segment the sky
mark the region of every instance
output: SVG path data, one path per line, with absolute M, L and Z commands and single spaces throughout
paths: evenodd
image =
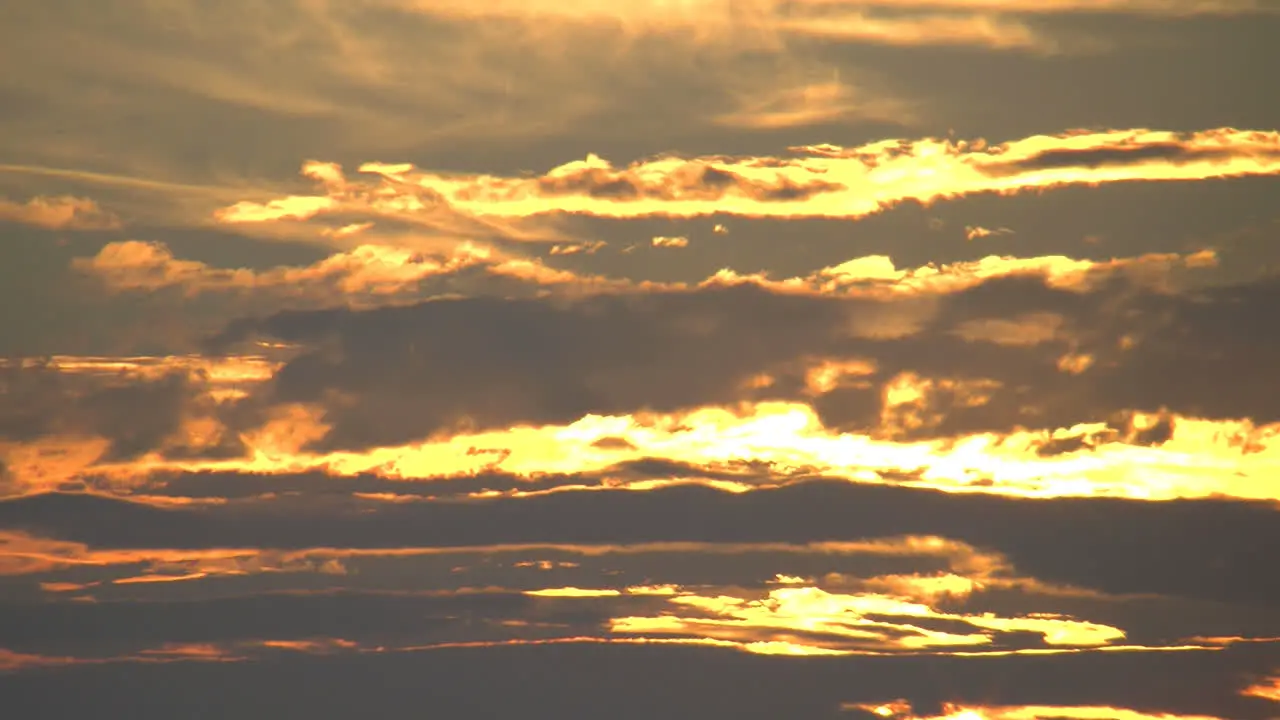
M 0 6 L 0 375 L 0 697 L 22 717 L 235 718 L 887 718 L 891 720 L 1275 720 L 1280 712 L 1280 413 L 1280 102 L 1266 69 L 1280 66 L 1280 1 L 1262 0 L 46 0 Z

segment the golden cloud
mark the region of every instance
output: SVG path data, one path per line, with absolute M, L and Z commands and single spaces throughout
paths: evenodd
M 1003 227 L 992 229 L 981 226 L 965 226 L 965 237 L 969 240 L 999 235 L 1006 235 L 1013 234 L 1013 230 Z
M 0 198 L 0 221 L 20 223 L 52 230 L 95 230 L 116 229 L 121 227 L 121 221 L 116 215 L 103 209 L 92 199 L 69 196 L 42 197 L 38 196 L 22 203 Z
M 300 448 L 329 432 L 319 408 L 288 406 L 262 429 L 242 435 L 249 454 L 237 459 L 184 460 L 153 454 L 125 463 L 98 463 L 92 470 L 107 477 L 137 478 L 161 471 L 203 471 L 281 473 L 315 470 L 343 476 L 367 473 L 390 479 L 410 481 L 497 471 L 530 478 L 541 473 L 599 473 L 624 462 L 653 458 L 723 471 L 743 462 L 765 463 L 781 474 L 801 471 L 858 482 L 1026 497 L 1118 497 L 1146 500 L 1216 497 L 1280 501 L 1271 478 L 1280 468 L 1280 424 L 1257 426 L 1250 422 L 1175 417 L 1169 439 L 1157 444 L 1133 444 L 1102 422 L 1051 430 L 984 433 L 926 441 L 894 441 L 891 425 L 888 434 L 837 433 L 824 427 L 812 408 L 802 402 L 762 402 L 665 414 L 589 416 L 568 425 L 523 426 L 363 451 L 306 452 Z M 645 490 L 693 481 L 741 493 L 762 486 L 759 480 L 690 479 L 618 481 L 587 489 L 626 488 Z M 1135 434 L 1160 416 L 1133 413 Z M 1074 440 L 1075 450 L 1045 455 L 1040 449 Z M 548 491 L 515 491 L 506 494 L 531 495 Z
M 725 595 L 707 596 L 685 591 L 668 597 L 670 606 L 661 615 L 612 618 L 608 627 L 614 633 L 680 635 L 744 642 L 785 642 L 792 646 L 833 653 L 851 651 L 910 652 L 968 648 L 998 648 L 993 633 L 1021 632 L 1039 634 L 1046 645 L 1057 648 L 1091 648 L 1113 645 L 1125 638 L 1124 631 L 1114 627 L 1046 614 L 1012 617 L 942 612 L 926 604 L 873 593 L 846 594 L 829 592 L 818 587 L 786 587 L 771 590 L 760 600 Z M 928 621 L 948 621 L 956 632 L 927 629 Z
M 432 253 L 417 252 L 393 246 L 368 244 L 334 254 L 309 266 L 282 266 L 259 271 L 246 268 L 218 268 L 196 261 L 178 259 L 161 243 L 137 241 L 110 242 L 91 258 L 74 258 L 71 265 L 78 271 L 98 277 L 111 291 L 154 291 L 171 287 L 180 289 L 188 298 L 211 292 L 259 292 L 313 304 L 338 301 L 349 305 L 387 305 L 399 297 L 418 297 L 424 283 L 434 278 L 454 276 L 473 268 L 492 278 L 515 280 L 538 285 L 565 286 L 602 291 L 627 287 L 626 283 L 593 276 L 584 276 L 548 267 L 536 259 L 516 258 L 493 249 L 460 242 L 449 250 Z
M 651 241 L 652 246 L 663 248 L 683 248 L 688 246 L 688 238 L 681 236 L 654 236 Z
M 1240 692 L 1244 696 L 1261 698 L 1275 702 L 1280 703 L 1280 676 L 1275 677 L 1271 677 L 1250 685 Z
M 996 50 L 1021 49 L 1046 49 L 1052 45 L 1015 20 L 988 13 L 1004 8 L 944 6 L 945 14 L 931 12 L 930 3 L 896 3 L 884 9 L 899 10 L 895 13 L 868 12 L 884 2 L 870 3 L 824 0 L 786 3 L 781 0 L 751 0 L 742 3 L 725 0 L 696 0 L 675 4 L 661 0 L 638 0 L 624 6 L 601 0 L 580 0 L 562 3 L 539 1 L 526 3 L 515 0 L 446 0 L 440 1 L 400 0 L 402 7 L 433 15 L 479 21 L 501 19 L 526 23 L 548 23 L 614 27 L 632 35 L 679 34 L 701 43 L 728 43 L 772 47 L 791 38 L 820 38 L 850 42 L 904 46 L 943 45 L 974 45 Z
M 948 703 L 944 705 L 941 715 L 927 717 L 915 714 L 910 704 L 903 700 L 884 703 L 846 703 L 843 707 L 849 710 L 861 710 L 872 713 L 887 720 L 1224 720 L 1215 716 L 1173 714 L 1169 713 L 1147 713 L 1130 709 L 1107 706 L 971 706 Z
M 1136 181 L 1197 180 L 1280 173 L 1280 133 L 1225 128 L 1186 134 L 1140 129 L 1035 136 L 998 145 L 932 139 L 883 141 L 855 148 L 821 145 L 792 147 L 793 157 L 744 157 L 656 158 L 619 168 L 594 154 L 532 178 L 431 173 L 405 164 L 364 163 L 359 171 L 379 178 L 378 182 L 337 182 L 342 172 L 332 164 L 307 163 L 303 173 L 321 181 L 325 195 L 287 197 L 266 203 L 242 202 L 217 212 L 218 220 L 239 223 L 308 218 L 330 212 L 400 216 L 441 212 L 442 207 L 476 218 L 523 218 L 552 213 L 573 213 L 612 218 L 709 216 L 715 214 L 785 218 L 860 218 L 904 201 L 927 202 L 977 193 L 1011 194 L 1070 185 Z
M 847 121 L 851 119 L 872 120 L 884 122 L 909 123 L 914 121 L 915 116 L 910 104 L 866 92 L 836 78 L 828 81 L 784 82 L 762 86 L 758 82 L 732 93 L 735 104 L 733 109 L 712 117 L 713 123 L 727 127 L 760 130 L 774 130 Z

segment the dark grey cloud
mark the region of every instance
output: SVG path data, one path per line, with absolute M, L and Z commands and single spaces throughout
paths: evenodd
M 284 499 L 242 507 L 166 509 L 90 496 L 44 495 L 0 502 L 0 527 L 106 547 L 196 548 L 229 546 L 250 548 L 480 546 L 505 543 L 627 543 L 667 541 L 800 543 L 916 535 L 939 535 L 1003 553 L 1020 572 L 1044 581 L 1071 584 L 1116 594 L 1147 593 L 1260 605 L 1275 604 L 1280 596 L 1280 582 L 1256 570 L 1280 540 L 1273 504 L 1207 500 L 1155 502 L 1066 498 L 1038 501 L 820 481 L 740 494 L 725 493 L 697 486 L 638 491 L 558 493 L 536 497 L 366 506 L 301 507 Z
M 0 408 L 0 440 L 29 441 L 48 435 L 85 435 L 105 437 L 112 443 L 106 459 L 117 460 L 131 458 L 155 447 L 178 428 L 185 410 L 194 402 L 197 392 L 185 372 L 169 373 L 157 378 L 76 377 L 53 367 L 36 365 L 29 367 L 16 364 L 0 368 L 0 394 L 5 399 Z
M 403 442 L 457 426 L 500 427 L 522 421 L 571 422 L 588 413 L 624 413 L 647 408 L 656 411 L 737 400 L 747 374 L 794 357 L 798 348 L 833 346 L 837 341 L 823 337 L 851 310 L 847 302 L 775 295 L 744 287 L 700 292 L 596 297 L 575 302 L 478 298 L 434 301 L 411 307 L 353 313 L 343 310 L 280 314 L 262 321 L 233 325 L 223 339 L 234 340 L 260 328 L 281 340 L 329 346 L 300 356 L 280 370 L 271 383 L 271 398 L 278 402 L 318 402 L 332 390 L 351 399 L 341 410 L 334 406 L 325 420 L 337 423 L 327 443 L 341 447 Z
M 376 646 L 485 639 L 494 640 L 504 638 L 499 621 L 532 616 L 535 599 L 520 594 L 496 592 L 432 597 L 396 595 L 316 592 L 312 594 L 261 594 L 187 601 L 137 601 L 86 603 L 52 602 L 6 605 L 5 617 L 0 623 L 0 645 L 13 652 L 106 657 L 134 653 L 168 644 L 196 644 L 262 640 L 301 640 L 325 636 L 359 641 Z
M 819 194 L 845 189 L 842 184 L 819 180 L 801 183 L 787 178 L 780 178 L 768 183 L 750 179 L 736 173 L 707 166 L 690 166 L 686 174 L 675 177 L 665 177 L 657 182 L 648 181 L 641 175 L 625 170 L 618 171 L 590 168 L 539 178 L 537 185 L 539 193 L 547 196 L 584 194 L 591 197 L 628 201 L 651 199 L 667 201 L 714 200 L 733 194 L 764 202 L 799 201 Z
M 669 716 L 756 718 L 852 718 L 839 710 L 840 703 L 909 699 L 923 712 L 935 711 L 942 703 L 1095 705 L 1262 720 L 1274 711 L 1268 703 L 1236 695 L 1250 675 L 1262 672 L 1277 659 L 1271 648 L 1239 648 L 1218 653 L 1132 654 L 967 660 L 951 658 L 776 658 L 692 648 L 579 646 L 480 648 L 415 653 L 324 657 L 285 656 L 256 663 L 100 666 L 0 676 L 0 690 L 15 708 L 39 708 L 42 718 L 79 718 L 91 713 L 142 718 L 190 717 L 214 711 L 221 716 L 292 718 L 399 718 L 408 707 L 459 719 L 502 716 L 646 718 Z
M 1280 352 L 1268 324 L 1271 307 L 1280 302 L 1280 282 L 1269 276 L 1244 284 L 1168 293 L 1121 275 L 1100 277 L 1098 287 L 1083 293 L 1050 287 L 1039 276 L 998 276 L 958 294 L 887 301 L 778 294 L 751 285 L 570 300 L 471 298 L 365 311 L 333 310 L 289 312 L 234 323 L 213 344 L 219 349 L 258 334 L 311 348 L 282 368 L 262 395 L 263 402 L 320 402 L 334 428 L 320 446 L 351 448 L 405 442 L 450 429 L 506 427 L 518 423 L 565 423 L 586 415 L 675 410 L 744 399 L 803 399 L 804 364 L 816 357 L 868 357 L 879 365 L 868 388 L 838 389 L 813 401 L 824 420 L 837 429 L 867 430 L 879 423 L 881 385 L 904 371 L 930 378 L 999 381 L 987 402 L 975 405 L 940 392 L 933 400 L 943 419 L 912 431 L 920 437 L 980 431 L 1068 427 L 1080 422 L 1111 421 L 1123 428 L 1132 410 L 1270 422 L 1279 418 L 1280 393 L 1268 379 Z M 1016 320 L 1035 313 L 1062 317 L 1061 335 L 1036 344 L 1013 345 L 961 338 L 956 331 L 978 322 Z M 899 323 L 894 314 L 935 303 L 923 325 L 896 339 L 851 336 L 850 326 Z M 1068 351 L 1090 355 L 1094 365 L 1079 375 L 1061 371 L 1059 361 Z M 744 383 L 763 372 L 779 380 L 767 389 L 744 390 Z

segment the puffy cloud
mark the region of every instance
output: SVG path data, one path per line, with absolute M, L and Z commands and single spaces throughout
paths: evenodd
M 177 457 L 242 451 L 234 434 L 225 429 L 238 412 L 235 402 L 247 396 L 251 388 L 270 378 L 281 363 L 260 355 L 212 358 L 185 356 L 139 358 L 103 358 L 57 356 L 19 362 L 0 361 L 0 431 L 0 486 L 6 494 L 74 487 L 80 484 L 83 472 L 98 462 L 115 462 L 162 449 Z
M 58 196 L 52 197 L 36 196 L 23 203 L 0 198 L 0 221 L 19 223 L 54 230 L 102 230 L 119 228 L 122 222 L 116 215 L 103 209 L 92 199 L 69 196 Z
M 432 252 L 414 251 L 390 245 L 368 244 L 335 253 L 309 266 L 280 266 L 264 270 L 214 267 L 202 262 L 178 259 L 166 245 L 157 242 L 127 241 L 107 243 L 94 257 L 72 259 L 73 269 L 100 278 L 108 290 L 119 292 L 152 292 L 173 288 L 189 298 L 208 293 L 255 294 L 264 300 L 272 298 L 278 306 L 311 306 L 338 303 L 356 306 L 381 306 L 427 297 L 429 288 L 441 289 L 446 283 L 488 279 L 491 285 L 563 286 L 600 291 L 629 287 L 628 283 L 592 276 L 581 276 L 546 266 L 537 259 L 525 259 L 467 243 Z
M 987 406 L 948 401 L 947 424 L 930 426 L 946 432 L 967 428 L 989 430 L 1020 424 L 1051 428 L 1098 420 L 1123 409 L 1159 410 L 1134 387 L 1105 389 L 1116 396 L 1081 394 L 1082 389 L 1122 381 L 1131 364 L 1160 343 L 1120 347 L 1120 340 L 1136 333 L 1160 332 L 1163 325 L 1146 327 L 1143 318 L 1205 306 L 1167 293 L 1171 269 L 1189 260 L 1171 255 L 1098 264 L 1058 258 L 1027 259 L 992 258 L 973 264 L 899 272 L 887 258 L 869 258 L 783 282 L 721 273 L 698 288 L 619 286 L 621 290 L 564 298 L 505 300 L 493 298 L 444 299 L 414 306 L 357 313 L 328 310 L 237 323 L 222 337 L 222 345 L 256 335 L 313 347 L 285 366 L 270 383 L 275 403 L 323 403 L 336 447 L 395 444 L 465 427 L 492 428 L 527 422 L 569 423 L 589 414 L 620 414 L 644 408 L 661 412 L 745 400 L 810 398 L 818 386 L 837 389 L 841 382 L 810 375 L 824 362 L 843 363 L 853 355 L 880 365 L 864 392 L 907 370 L 923 377 L 982 378 L 1017 372 L 1018 382 L 995 392 Z M 839 390 L 818 393 L 817 411 L 838 426 L 876 423 L 878 399 L 866 403 Z M 1001 325 L 987 314 L 1011 301 L 1022 303 L 1028 324 L 1056 316 L 1052 332 Z M 1167 399 L 1173 409 L 1235 419 L 1262 411 L 1260 402 L 1232 408 L 1222 399 L 1214 411 L 1195 402 L 1185 409 Z M 1059 367 L 1067 353 L 1092 354 L 1095 363 L 1086 374 L 1069 374 Z M 1142 313 L 1118 313 L 1115 303 L 1151 304 Z M 1046 393 L 1027 397 L 1017 387 L 1033 381 Z M 1230 300 L 1220 305 L 1225 313 L 1244 309 Z
M 1270 677 L 1249 686 L 1242 690 L 1241 694 L 1247 696 L 1260 698 L 1280 703 L 1280 677 Z
M 448 210 L 479 218 L 522 218 L 551 213 L 573 213 L 614 218 L 706 216 L 719 213 L 755 217 L 799 218 L 803 217 L 860 218 L 905 201 L 925 202 L 977 193 L 1015 193 L 1070 185 L 1136 181 L 1194 180 L 1280 173 L 1280 133 L 1218 129 L 1186 134 L 1138 129 L 1036 136 L 997 145 L 931 139 L 884 141 L 856 148 L 821 145 L 794 147 L 792 157 L 747 157 L 655 158 L 620 168 L 595 155 L 559 166 L 536 178 L 432 173 L 403 164 L 364 163 L 359 171 L 379 177 L 379 182 L 350 183 L 332 164 L 308 163 L 303 172 L 322 182 L 326 195 L 294 196 L 264 203 L 242 202 L 217 212 L 221 221 L 238 223 L 307 218 L 329 212 L 359 213 L 374 216 L 437 216 Z

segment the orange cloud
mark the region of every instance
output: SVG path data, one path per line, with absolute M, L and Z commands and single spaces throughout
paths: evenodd
M 39 584 L 42 591 L 50 593 L 79 592 L 96 586 L 100 583 L 95 582 L 85 583 L 59 582 L 43 582 Z M 4 547 L 1 543 L 0 547 Z
M 332 210 L 373 216 L 439 213 L 442 206 L 474 218 L 523 218 L 553 213 L 573 213 L 612 218 L 709 216 L 715 214 L 786 218 L 861 218 L 907 200 L 925 202 L 977 193 L 1008 194 L 1070 185 L 1136 181 L 1198 180 L 1280 173 L 1280 133 L 1225 128 L 1186 134 L 1140 129 L 1035 136 L 994 146 L 934 139 L 885 141 L 854 148 L 823 145 L 795 147 L 791 157 L 744 157 L 656 158 L 618 168 L 596 155 L 560 166 L 536 178 L 431 173 L 408 166 L 365 163 L 359 171 L 379 177 L 379 182 L 323 182 L 325 195 L 287 198 L 265 204 L 243 202 L 219 212 L 217 217 L 226 222 L 261 222 L 285 217 L 306 219 Z M 318 177 L 311 162 L 303 173 Z
M 21 203 L 0 198 L 0 221 L 20 223 L 53 230 L 93 230 L 116 229 L 121 226 L 120 219 L 112 213 L 101 208 L 91 199 L 68 196 L 42 197 L 38 196 Z
M 0 575 L 12 576 L 44 573 L 71 568 L 146 565 L 155 577 L 191 579 L 178 574 L 214 576 L 287 571 L 344 574 L 343 560 L 365 558 L 407 558 L 438 555 L 467 555 L 488 556 L 504 553 L 565 553 L 588 557 L 683 553 L 715 556 L 759 554 L 933 558 L 945 560 L 951 575 L 965 578 L 977 586 L 1033 586 L 1039 593 L 1053 590 L 1030 579 L 1017 577 L 1007 559 L 998 553 L 980 550 L 963 542 L 934 536 L 908 536 L 859 541 L 836 541 L 805 543 L 751 542 L 654 542 L 627 544 L 508 544 L 437 547 L 407 547 L 363 548 L 317 547 L 284 551 L 264 548 L 150 549 L 93 549 L 82 543 L 37 537 L 22 532 L 0 531 Z M 555 588 L 532 591 L 533 596 L 554 597 L 675 594 L 675 585 L 632 586 L 619 591 L 571 588 Z M 920 588 L 954 582 L 943 576 L 932 578 L 903 576 L 862 580 L 860 587 L 895 588 L 891 594 L 912 599 Z M 87 590 L 101 583 L 42 582 L 45 592 L 74 592 Z M 517 562 L 512 567 L 537 567 L 544 570 L 578 567 L 579 563 L 546 560 Z M 128 576 L 113 584 L 138 584 L 137 576 Z M 1200 641 L 1211 644 L 1223 644 L 1208 637 Z M 833 582 L 845 584 L 843 578 L 826 578 Z
M 41 373 L 54 373 L 93 381 L 86 385 L 67 384 L 65 396 L 80 399 L 83 387 L 112 390 L 150 383 L 154 384 L 181 377 L 184 381 L 181 409 L 173 427 L 156 436 L 157 447 L 164 450 L 197 451 L 214 448 L 228 435 L 217 413 L 229 403 L 243 399 L 256 386 L 271 378 L 283 364 L 279 359 L 260 355 L 121 357 L 57 356 L 0 360 L 0 371 L 11 370 L 39 377 Z M 110 453 L 113 441 L 97 435 L 90 422 L 90 426 L 69 426 L 56 432 L 27 439 L 0 439 L 0 459 L 6 470 L 0 478 L 0 494 L 14 495 L 63 489 L 83 489 L 82 474 Z M 132 485 L 134 478 L 122 478 L 122 490 Z M 46 408 L 36 406 L 35 411 L 44 412 Z M 21 418 L 22 405 L 15 408 Z
M 496 249 L 463 242 L 435 252 L 418 252 L 388 245 L 367 244 L 336 253 L 308 266 L 280 266 L 264 270 L 218 268 L 196 261 L 177 259 L 163 243 L 127 241 L 107 243 L 94 257 L 72 259 L 72 268 L 100 279 L 112 292 L 151 291 L 174 287 L 191 297 L 206 293 L 266 293 L 286 304 L 341 303 L 364 307 L 421 299 L 425 285 L 435 279 L 455 279 L 469 271 L 491 282 L 514 281 L 574 294 L 669 291 L 676 292 L 749 283 L 777 293 L 839 295 L 888 299 L 913 295 L 960 292 L 997 277 L 1016 275 L 1041 276 L 1050 287 L 1086 292 L 1118 273 L 1139 284 L 1157 289 L 1170 288 L 1176 270 L 1214 267 L 1218 260 L 1212 249 L 1189 254 L 1157 253 L 1098 262 L 1058 256 L 1023 258 L 992 255 L 973 261 L 899 269 L 890 257 L 881 255 L 857 258 L 798 277 L 773 279 L 763 274 L 740 274 L 724 268 L 697 284 L 649 282 L 582 274 L 547 266 L 536 258 L 514 257 Z M 603 243 L 552 246 L 551 256 L 595 252 Z M 651 241 L 654 247 L 679 248 L 688 245 L 688 238 L 656 236 Z M 961 331 L 977 339 L 985 334 L 977 327 Z
M 1016 316 L 1010 319 L 989 318 L 967 321 L 958 325 L 952 333 L 970 342 L 980 341 L 1013 346 L 1033 346 L 1063 338 L 1065 319 L 1062 315 L 1052 313 L 1030 313 Z
M 563 587 L 529 591 L 524 592 L 528 595 L 538 597 L 582 598 L 601 597 L 612 597 L 621 595 L 621 591 L 610 589 L 585 589 L 573 587 Z
M 794 15 L 776 20 L 772 27 L 783 33 L 836 41 L 897 46 L 955 45 L 983 47 L 994 50 L 1031 50 L 1048 53 L 1057 51 L 1060 47 L 1051 39 L 1043 36 L 1025 24 L 1004 16 L 972 14 L 947 14 L 904 16 L 874 14 L 851 4 L 844 4 L 844 10 L 830 10 L 840 7 L 841 3 L 824 3 L 827 12 Z
M 144 381 L 160 379 L 175 373 L 181 373 L 191 381 L 217 388 L 230 388 L 243 383 L 257 383 L 270 379 L 283 364 L 262 355 L 237 355 L 215 356 L 185 355 L 159 356 L 132 356 L 120 357 L 53 355 L 34 359 L 0 359 L 0 368 L 40 368 L 64 374 Z
M 669 248 L 683 248 L 688 246 L 688 238 L 681 236 L 654 236 L 651 241 L 652 247 Z
M 851 651 L 906 652 L 999 648 L 998 633 L 1038 633 L 1047 647 L 1063 649 L 1086 649 L 1114 645 L 1126 638 L 1123 629 L 1049 614 L 1007 617 L 942 612 L 927 604 L 874 593 L 834 593 L 815 587 L 788 586 L 771 590 L 760 600 L 725 595 L 705 596 L 686 591 L 669 596 L 669 608 L 660 615 L 612 618 L 609 630 L 616 633 L 682 635 L 734 641 L 785 642 L 794 647 L 832 653 Z M 956 628 L 955 633 L 926 628 L 927 621 L 946 621 Z
M 0 576 L 25 575 L 77 567 L 110 567 L 142 564 L 149 569 L 146 574 L 110 580 L 114 584 L 141 584 L 190 580 L 219 575 L 241 575 L 264 572 L 318 572 L 328 574 L 344 573 L 339 554 L 319 550 L 313 553 L 247 548 L 173 549 L 137 549 L 95 550 L 82 543 L 37 537 L 22 532 L 0 531 Z M 87 589 L 97 584 L 47 583 L 46 592 L 69 592 Z
M 824 38 L 850 42 L 907 46 L 928 45 L 974 45 L 994 49 L 1038 49 L 1046 43 L 1025 26 L 1008 18 L 992 15 L 959 14 L 967 10 L 1003 10 L 999 8 L 945 7 L 947 14 L 918 14 L 930 10 L 928 1 L 912 8 L 910 3 L 899 3 L 891 8 L 915 12 L 880 13 L 868 12 L 868 6 L 882 4 L 825 0 L 785 3 L 780 0 L 753 0 L 735 3 L 724 0 L 695 0 L 674 5 L 660 0 L 640 0 L 622 5 L 601 0 L 581 0 L 566 3 L 508 0 L 447 0 L 427 3 L 406 0 L 407 7 L 426 13 L 470 20 L 502 19 L 538 23 L 610 25 L 632 34 L 677 33 L 702 43 L 730 43 L 772 46 L 790 37 Z
M 1280 703 L 1280 676 L 1269 678 L 1249 686 L 1242 690 L 1241 695 L 1260 698 Z
M 1168 15 L 1173 16 L 1254 14 L 1275 12 L 1275 8 L 1260 0 L 851 0 L 851 4 L 869 7 L 902 8 L 929 8 L 949 10 L 987 10 L 1014 13 L 1067 13 L 1071 12 Z M 826 4 L 833 0 L 800 0 L 816 4 Z M 841 0 L 834 0 L 835 4 L 840 4 Z
M 975 287 L 991 279 L 1012 276 L 1039 277 L 1051 288 L 1086 293 L 1119 274 L 1142 286 L 1157 290 L 1169 290 L 1176 285 L 1173 280 L 1175 270 L 1214 267 L 1218 261 L 1215 251 L 1204 250 L 1186 255 L 1171 253 L 1152 253 L 1136 257 L 1094 261 L 1057 256 L 1022 258 L 992 255 L 973 261 L 899 269 L 890 257 L 881 255 L 857 258 L 835 266 L 820 269 L 807 276 L 773 280 L 762 274 L 742 275 L 730 270 L 721 270 L 701 283 L 700 287 L 752 283 L 777 293 L 807 293 L 888 299 L 959 292 Z
M 571 243 L 560 245 L 554 245 L 549 252 L 550 255 L 569 255 L 581 253 L 586 254 L 593 254 L 607 244 L 603 241 L 592 241 L 594 242 L 576 243 Z
M 627 284 L 593 276 L 582 276 L 543 265 L 539 260 L 509 257 L 495 250 L 463 243 L 448 251 L 425 253 L 384 245 L 361 245 L 349 251 L 336 253 L 309 266 L 282 266 L 260 271 L 243 268 L 229 269 L 212 267 L 201 262 L 177 259 L 165 245 L 156 242 L 126 241 L 109 243 L 91 258 L 76 258 L 71 263 L 76 270 L 96 276 L 112 291 L 153 291 L 170 287 L 179 288 L 189 297 L 212 292 L 265 292 L 287 299 L 327 302 L 335 300 L 360 305 L 359 296 L 366 296 L 368 304 L 382 304 L 401 295 L 413 296 L 432 278 L 455 276 L 467 269 L 479 269 L 492 278 L 516 280 L 541 285 L 572 285 L 587 289 L 614 289 Z
M 301 408 L 271 422 L 280 424 L 242 437 L 250 456 L 229 460 L 176 460 L 150 455 L 128 463 L 98 464 L 94 472 L 131 478 L 162 470 L 198 470 L 276 473 L 318 470 L 338 475 L 375 474 L 389 479 L 416 480 L 494 471 L 529 477 L 542 473 L 598 473 L 625 461 L 661 459 L 722 471 L 742 462 L 768 463 L 777 472 L 806 471 L 870 484 L 892 483 L 955 492 L 977 492 L 1023 497 L 1120 497 L 1148 500 L 1219 497 L 1280 501 L 1271 479 L 1280 469 L 1280 424 L 1257 426 L 1246 420 L 1231 421 L 1176 417 L 1168 440 L 1157 444 L 1135 444 L 1101 422 L 1048 431 L 1012 431 L 915 442 L 895 441 L 889 436 L 834 432 L 824 427 L 812 408 L 804 403 L 766 402 L 667 414 L 588 416 L 568 425 L 523 426 L 357 452 L 308 453 L 299 449 L 307 438 L 323 437 L 327 430 L 319 415 Z M 918 382 L 906 383 L 888 429 L 901 428 L 919 410 Z M 607 487 L 642 489 L 671 485 L 678 481 L 647 480 L 611 483 Z M 733 482 L 719 479 L 705 482 L 727 490 L 748 491 L 760 481 Z M 1070 439 L 1079 441 L 1075 450 L 1045 455 L 1040 449 Z M 1156 415 L 1133 413 L 1134 433 L 1159 419 Z M 952 388 L 960 393 L 979 392 L 969 388 Z M 626 441 L 601 443 L 605 437 Z
M 848 710 L 862 710 L 890 720 L 1224 720 L 1215 716 L 1173 714 L 1169 713 L 1147 713 L 1129 709 L 1106 706 L 969 706 L 954 704 L 944 704 L 941 715 L 927 717 L 915 714 L 910 704 L 903 700 L 886 703 L 846 703 L 842 707 Z
M 178 260 L 164 244 L 138 241 L 108 243 L 93 258 L 75 258 L 73 268 L 99 276 L 111 289 L 152 291 L 167 287 L 181 287 L 189 295 L 212 291 L 269 289 L 295 293 L 329 287 L 344 293 L 393 294 L 413 287 L 426 278 L 460 269 L 480 260 L 485 254 L 465 246 L 452 257 L 438 259 L 396 248 L 369 245 L 333 255 L 310 266 L 277 268 L 265 271 L 214 268 L 198 261 Z
M 317 654 L 332 652 L 336 650 L 351 650 L 359 647 L 358 643 L 340 638 L 321 638 L 306 640 L 268 640 L 260 641 L 261 647 L 277 650 L 284 650 Z
M 837 79 L 825 82 L 781 83 L 774 87 L 754 85 L 732 93 L 736 105 L 733 110 L 714 116 L 712 122 L 727 127 L 761 130 L 774 130 L 844 121 L 853 118 L 905 123 L 914 119 L 913 111 L 907 103 L 867 93 Z
M 1014 231 L 1004 227 L 993 229 L 980 226 L 965 226 L 965 235 L 966 239 L 971 240 L 998 235 L 1004 235 L 1013 234 Z

